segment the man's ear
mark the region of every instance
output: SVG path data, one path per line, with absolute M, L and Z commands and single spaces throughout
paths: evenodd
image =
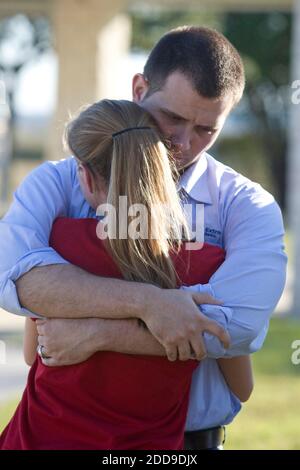
M 139 73 L 134 75 L 132 82 L 132 96 L 133 102 L 137 103 L 141 102 L 144 98 L 149 88 L 149 84 L 143 75 Z

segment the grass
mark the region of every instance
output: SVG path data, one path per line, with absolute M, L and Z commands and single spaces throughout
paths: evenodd
M 11 418 L 16 408 L 19 401 L 19 399 L 15 399 L 3 404 L 0 403 L 0 434 L 4 428 Z
M 255 383 L 254 391 L 249 401 L 245 403 L 241 412 L 227 429 L 227 440 L 226 449 L 286 449 L 291 450 L 300 449 L 300 439 L 299 424 L 300 416 L 299 401 L 300 379 L 300 365 L 292 365 L 291 356 L 294 351 L 290 346 L 295 339 L 300 339 L 300 322 L 275 317 L 271 322 L 269 333 L 263 348 L 253 356 Z
M 299 403 L 300 381 L 300 365 L 293 365 L 291 361 L 292 350 L 291 345 L 295 339 L 300 339 L 300 323 L 284 318 L 274 318 L 271 322 L 269 334 L 262 350 L 255 354 L 253 358 L 255 381 L 255 387 L 252 396 L 248 402 L 244 404 L 243 408 L 232 424 L 227 427 L 227 436 L 226 449 L 300 449 L 300 435 L 299 426 L 300 414 Z M 11 401 L 5 405 L 0 405 L 0 431 L 2 430 L 14 412 L 17 401 Z

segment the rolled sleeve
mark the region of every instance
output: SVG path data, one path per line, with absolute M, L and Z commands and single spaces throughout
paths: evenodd
M 19 302 L 15 282 L 21 276 L 35 267 L 57 264 L 68 264 L 68 262 L 59 255 L 51 248 L 36 250 L 28 253 L 22 258 L 9 270 L 0 274 L 0 289 L 1 307 L 5 310 L 14 314 L 24 316 L 37 317 L 41 316 L 22 307 Z
M 285 285 L 287 257 L 284 251 L 283 239 L 284 231 L 281 211 L 271 195 L 261 189 L 253 188 L 243 191 L 233 200 L 227 210 L 224 227 L 224 242 L 226 253 L 226 258 L 224 262 L 206 285 L 192 286 L 202 292 L 208 292 L 214 297 L 223 301 L 223 306 L 207 305 L 201 306 L 201 311 L 210 318 L 216 321 L 228 331 L 231 341 L 229 349 L 225 350 L 218 339 L 212 335 L 205 332 L 204 337 L 208 357 L 218 358 L 249 354 L 258 350 L 262 345 L 266 336 L 270 317 L 276 306 L 282 294 Z
M 13 202 L 9 210 L 0 222 L 0 307 L 14 314 L 29 316 L 38 316 L 21 307 L 18 298 L 15 281 L 34 267 L 58 264 L 68 264 L 65 260 L 49 246 L 49 238 L 53 222 L 57 217 L 67 215 L 69 202 L 67 197 L 72 193 L 70 165 L 67 159 L 59 162 L 45 162 L 28 175 L 15 193 Z

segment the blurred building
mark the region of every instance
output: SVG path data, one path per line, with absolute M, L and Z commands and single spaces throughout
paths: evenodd
M 5 95 L 5 90 L 4 85 L 2 87 L 0 101 L 0 206 L 6 202 L 8 195 L 9 168 L 10 164 L 11 148 L 11 138 L 10 115 L 10 110 L 6 102 Z M 0 207 L 0 215 L 2 211 L 2 207 Z
M 115 65 L 128 53 L 130 46 L 131 26 L 129 17 L 126 13 L 130 5 L 142 4 L 144 2 L 129 0 L 22 0 L 0 0 L 0 17 L 6 16 L 22 12 L 29 15 L 45 15 L 51 20 L 55 42 L 55 48 L 58 55 L 59 69 L 57 108 L 53 123 L 47 158 L 55 160 L 62 150 L 61 139 L 63 124 L 66 120 L 69 112 L 74 112 L 80 105 L 104 97 L 115 98 L 120 97 L 119 90 L 122 77 Z M 205 8 L 233 11 L 238 10 L 252 11 L 281 10 L 290 10 L 293 0 L 210 0 Z M 187 8 L 187 1 L 179 0 L 151 0 L 151 6 L 156 5 L 167 8 Z M 189 0 L 188 8 L 204 8 L 203 3 L 196 0 Z

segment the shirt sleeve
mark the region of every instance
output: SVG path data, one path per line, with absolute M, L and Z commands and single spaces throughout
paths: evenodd
M 21 184 L 14 194 L 13 202 L 7 213 L 0 222 L 0 307 L 15 314 L 35 317 L 39 316 L 21 307 L 18 299 L 15 282 L 20 277 L 34 267 L 55 264 L 64 264 L 68 263 L 49 246 L 49 238 L 53 222 L 57 217 L 67 215 L 69 203 L 68 198 L 72 190 L 70 166 L 70 159 L 57 162 L 45 162 L 30 173 Z
M 227 330 L 231 338 L 231 343 L 229 349 L 225 350 L 218 339 L 211 334 L 203 333 L 208 357 L 229 357 L 248 354 L 256 351 L 261 347 L 267 333 L 269 320 L 272 313 L 282 294 L 285 283 L 287 258 L 284 249 L 283 240 L 284 230 L 281 212 L 273 197 L 258 185 L 252 187 L 246 187 L 236 194 L 224 209 L 224 245 L 226 252 L 226 258 L 224 262 L 211 278 L 209 284 L 193 286 L 192 289 L 199 292 L 206 292 L 223 301 L 223 306 L 205 305 L 201 306 L 201 311 L 210 318 L 216 321 Z

